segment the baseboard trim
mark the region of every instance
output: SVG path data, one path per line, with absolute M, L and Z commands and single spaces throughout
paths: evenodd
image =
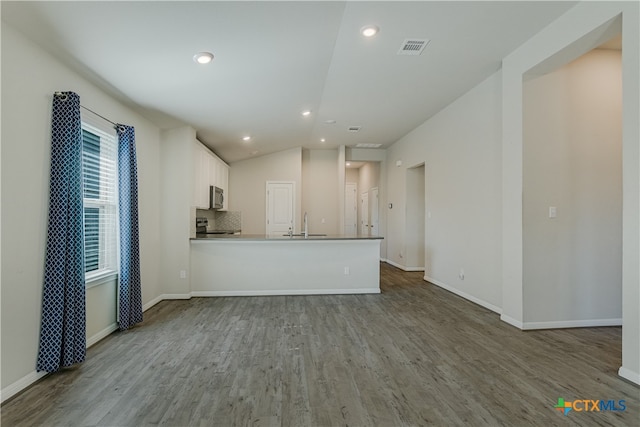
M 162 299 L 160 300 L 182 300 L 191 299 L 193 295 L 193 293 L 188 293 L 186 294 L 162 294 L 160 298 Z
M 1 403 L 17 394 L 48 374 L 47 372 L 41 372 L 33 371 L 0 391 L 0 403 Z M 167 299 L 191 299 L 191 294 L 164 294 L 155 298 L 143 305 L 143 311 L 146 311 L 160 302 Z M 118 329 L 117 323 L 114 323 L 91 337 L 87 338 L 86 347 L 89 348 Z
M 391 265 L 404 271 L 410 272 L 425 271 L 425 267 L 408 267 L 404 265 L 399 264 L 390 260 L 385 260 L 383 261 Z
M 429 282 L 448 291 L 457 295 L 474 303 L 492 311 L 498 314 L 502 314 L 502 310 L 501 308 L 481 299 L 452 287 L 430 277 L 425 275 L 423 279 Z
M 380 293 L 380 288 L 356 288 L 354 289 L 325 289 L 299 290 L 273 290 L 223 291 L 194 291 L 190 293 L 194 297 L 223 297 L 246 296 L 282 296 L 305 295 L 325 295 L 329 294 L 333 295 L 340 294 L 376 294 Z
M 99 341 L 112 333 L 118 329 L 118 327 L 117 323 L 113 323 L 113 324 L 104 329 L 91 337 L 87 340 L 86 347 L 88 348 L 95 344 Z
M 627 380 L 638 385 L 640 385 L 640 373 L 638 373 L 624 367 L 620 367 L 618 373 L 618 375 L 626 380 Z
M 48 374 L 47 372 L 41 372 L 33 371 L 17 381 L 10 385 L 0 391 L 0 402 L 3 402 L 31 385 Z M 86 349 L 92 346 L 118 329 L 117 323 L 113 323 L 107 327 L 87 339 L 86 344 Z
M 144 304 L 142 308 L 143 312 L 146 311 L 154 306 L 160 302 L 163 301 L 163 297 L 164 296 L 160 295 L 155 298 Z
M 405 266 L 397 263 L 391 260 L 387 259 L 386 262 L 387 263 L 397 268 L 404 270 Z
M 501 314 L 500 319 L 500 320 L 513 326 L 521 330 L 522 330 L 524 326 L 522 322 L 504 314 Z
M 614 326 L 622 326 L 622 318 L 616 318 L 614 319 L 594 319 L 574 320 L 558 321 L 536 322 L 524 322 L 522 330 L 558 329 L 571 328 L 597 327 Z
M 49 374 L 46 372 L 41 372 L 33 371 L 22 378 L 6 387 L 0 391 L 0 402 L 4 402 L 37 381 L 42 378 Z
M 41 372 L 33 371 L 17 381 L 10 385 L 0 391 L 0 402 L 3 402 L 31 385 L 48 374 L 47 372 Z M 117 323 L 113 323 L 107 327 L 87 339 L 86 344 L 86 349 L 92 346 L 118 329 Z

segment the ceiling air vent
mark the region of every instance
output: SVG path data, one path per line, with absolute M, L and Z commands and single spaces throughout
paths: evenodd
M 400 50 L 398 51 L 398 55 L 420 55 L 424 49 L 428 44 L 431 41 L 427 39 L 405 39 L 401 46 Z
M 350 126 L 346 129 L 350 132 L 357 132 L 361 130 L 361 126 Z
M 356 148 L 380 148 L 382 145 L 383 144 L 375 143 L 358 143 L 356 146 Z

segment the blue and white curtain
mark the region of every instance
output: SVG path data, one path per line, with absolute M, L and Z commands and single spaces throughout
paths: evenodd
M 79 96 L 72 92 L 55 93 L 53 98 L 50 188 L 41 326 L 37 367 L 38 371 L 55 372 L 61 368 L 84 361 L 86 352 L 84 246 L 81 125 Z
M 118 177 L 120 258 L 119 281 L 119 306 L 118 321 L 120 330 L 125 330 L 143 320 L 142 310 L 139 243 L 138 200 L 137 166 L 136 161 L 135 136 L 134 127 L 119 124 L 117 128 L 119 141 L 118 146 Z
M 82 144 L 80 104 L 79 96 L 72 92 L 56 92 L 53 97 L 50 190 L 41 324 L 39 349 L 36 367 L 38 371 L 54 372 L 62 368 L 84 361 L 86 353 L 86 315 L 85 292 L 82 158 Z M 125 330 L 142 321 L 141 286 L 140 273 L 137 172 L 134 127 L 117 125 L 119 143 L 118 153 L 119 231 L 120 250 L 118 323 L 121 330 Z

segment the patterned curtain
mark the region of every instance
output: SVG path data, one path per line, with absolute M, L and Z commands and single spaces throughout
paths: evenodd
M 37 366 L 38 371 L 55 372 L 61 368 L 84 361 L 86 352 L 84 246 L 81 123 L 79 96 L 72 92 L 55 93 L 53 98 L 50 188 L 42 311 L 39 348 Z
M 124 330 L 143 321 L 141 295 L 141 286 L 139 244 L 138 206 L 138 189 L 134 127 L 119 125 L 117 127 L 119 140 L 118 147 L 118 186 L 119 208 L 120 261 L 119 282 L 119 306 L 118 321 L 120 330 Z

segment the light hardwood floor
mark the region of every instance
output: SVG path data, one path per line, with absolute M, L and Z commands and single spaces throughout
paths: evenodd
M 146 312 L 143 324 L 127 332 L 113 334 L 89 349 L 86 363 L 46 377 L 2 406 L 2 426 L 143 426 L 150 425 L 195 426 L 457 426 L 640 425 L 639 388 L 615 375 L 621 363 L 621 328 L 594 328 L 522 332 L 500 321 L 498 315 L 421 280 L 422 273 L 409 273 L 381 264 L 381 295 L 196 298 L 186 301 L 164 301 Z M 566 400 L 583 399 L 626 400 L 625 412 L 571 412 L 565 416 L 553 408 L 560 396 Z

